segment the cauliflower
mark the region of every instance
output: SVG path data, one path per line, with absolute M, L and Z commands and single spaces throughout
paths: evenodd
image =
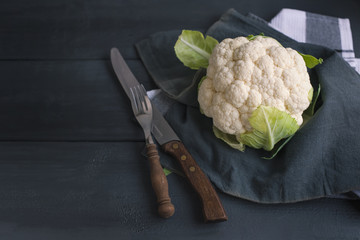
M 313 90 L 307 70 L 323 62 L 322 58 L 318 59 L 310 55 L 302 54 L 290 48 L 286 48 L 273 38 L 261 36 L 238 37 L 233 39 L 228 38 L 219 43 L 216 39 L 209 36 L 205 37 L 199 32 L 195 31 L 183 30 L 175 45 L 175 53 L 179 60 L 192 69 L 207 68 L 207 75 L 199 82 L 198 101 L 203 114 L 213 119 L 213 129 L 215 136 L 223 140 L 232 147 L 242 151 L 245 145 L 255 148 L 262 148 L 269 151 L 273 149 L 276 143 L 282 139 L 292 136 L 303 122 L 303 112 L 309 107 L 313 94 Z M 310 116 L 314 111 L 315 103 L 320 91 L 320 85 L 316 97 L 312 104 Z M 286 141 L 278 149 L 282 148 Z
M 198 93 L 198 101 L 203 112 L 207 116 L 213 119 L 213 124 L 220 130 L 225 133 L 236 135 L 251 131 L 252 129 L 249 119 L 253 112 L 260 106 L 264 106 L 273 107 L 279 110 L 287 113 L 296 120 L 297 124 L 301 125 L 303 121 L 302 115 L 304 110 L 308 109 L 311 99 L 312 87 L 305 63 L 303 57 L 296 51 L 290 48 L 284 48 L 279 42 L 272 38 L 259 36 L 252 40 L 245 37 L 238 37 L 233 39 L 227 38 L 215 46 L 209 59 L 206 78 L 201 83 Z

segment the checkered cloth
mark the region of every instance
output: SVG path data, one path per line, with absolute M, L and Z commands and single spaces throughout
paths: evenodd
M 350 20 L 346 18 L 339 18 L 328 16 L 297 10 L 284 8 L 269 22 L 270 26 L 299 42 L 305 42 L 325 46 L 335 50 L 340 53 L 343 58 L 358 72 L 360 73 L 360 58 L 355 58 L 352 35 L 350 24 Z

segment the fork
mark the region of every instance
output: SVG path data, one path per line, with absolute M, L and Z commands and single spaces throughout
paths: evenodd
M 169 218 L 173 215 L 175 210 L 174 206 L 171 202 L 168 191 L 168 183 L 162 167 L 160 163 L 160 158 L 158 154 L 157 148 L 151 136 L 152 120 L 153 113 L 152 112 L 152 106 L 150 101 L 143 86 L 144 85 L 137 85 L 129 89 L 132 97 L 131 103 L 134 114 L 137 120 L 141 126 L 144 132 L 146 144 L 147 154 L 146 154 L 149 161 L 152 186 L 157 197 L 158 209 L 158 213 L 161 217 L 165 218 Z

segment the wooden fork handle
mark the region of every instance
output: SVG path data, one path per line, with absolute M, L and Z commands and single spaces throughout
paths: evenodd
M 158 154 L 157 148 L 155 144 L 150 143 L 146 145 L 147 151 L 147 157 L 149 161 L 151 178 L 152 186 L 157 197 L 158 207 L 158 214 L 163 218 L 168 218 L 173 215 L 175 210 L 174 206 L 171 202 L 168 191 L 168 183 L 162 167 L 160 163 L 160 158 Z

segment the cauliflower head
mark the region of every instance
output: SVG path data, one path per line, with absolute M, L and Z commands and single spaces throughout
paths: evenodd
M 275 108 L 279 110 L 287 113 L 296 120 L 297 124 L 301 125 L 303 121 L 302 115 L 303 111 L 307 109 L 310 104 L 312 96 L 312 87 L 305 62 L 302 56 L 296 51 L 290 48 L 286 48 L 273 38 L 259 36 L 252 40 L 245 37 L 229 38 L 225 39 L 214 48 L 209 59 L 209 64 L 207 68 L 207 75 L 201 82 L 198 93 L 198 101 L 203 112 L 207 116 L 213 119 L 213 125 L 223 132 L 234 135 L 239 135 L 251 131 L 252 127 L 248 121 L 254 111 L 261 105 Z

